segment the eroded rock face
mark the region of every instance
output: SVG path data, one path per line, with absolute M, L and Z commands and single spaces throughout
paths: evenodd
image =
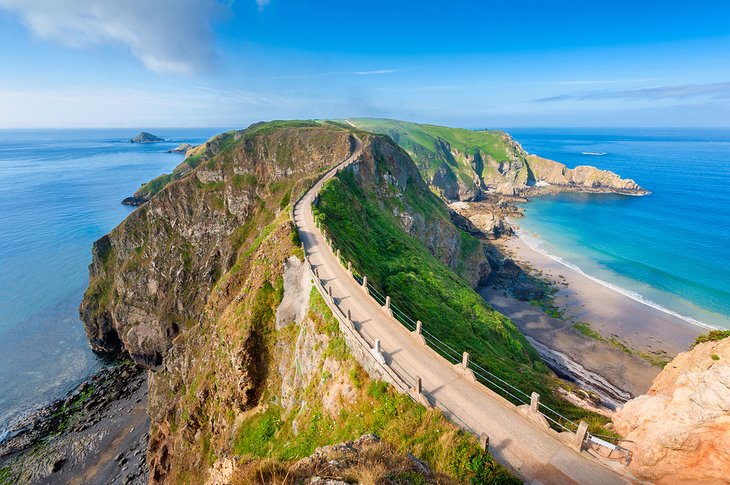
M 105 352 L 127 351 L 135 361 L 151 368 L 158 367 L 175 337 L 183 330 L 200 321 L 205 304 L 216 281 L 233 264 L 240 245 L 256 238 L 251 220 L 254 216 L 271 218 L 288 204 L 293 184 L 341 161 L 351 149 L 349 131 L 314 128 L 279 130 L 249 137 L 243 132 L 233 135 L 225 155 L 218 150 L 187 175 L 169 184 L 132 214 L 119 226 L 94 244 L 90 269 L 90 284 L 79 310 L 92 348 Z
M 719 341 L 700 344 L 690 351 L 679 354 L 657 377 L 647 394 L 630 401 L 615 414 L 614 423 L 617 431 L 624 436 L 633 453 L 630 469 L 636 475 L 644 479 L 664 484 L 687 483 L 727 483 L 730 466 L 730 338 Z
M 592 190 L 600 190 L 631 194 L 644 194 L 647 192 L 631 179 L 623 179 L 615 173 L 590 166 L 578 166 L 573 169 L 568 169 L 564 164 L 534 155 L 528 155 L 526 158 L 536 183 L 543 182 L 557 187 Z

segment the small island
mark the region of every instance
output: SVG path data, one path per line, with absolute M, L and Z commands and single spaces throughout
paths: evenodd
M 161 142 L 165 141 L 165 140 L 157 136 L 147 132 L 141 132 L 130 140 L 131 143 L 137 143 L 141 144 Z

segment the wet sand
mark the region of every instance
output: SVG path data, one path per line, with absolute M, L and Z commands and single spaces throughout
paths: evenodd
M 566 321 L 549 317 L 539 309 L 516 299 L 499 289 L 485 288 L 479 292 L 496 309 L 510 317 L 528 338 L 537 342 L 536 346 L 541 353 L 554 368 L 563 368 L 584 384 L 604 387 L 602 394 L 619 402 L 626 399 L 615 388 L 634 396 L 644 393 L 661 369 L 635 354 L 639 352 L 667 360 L 687 349 L 697 336 L 708 331 L 674 316 L 651 307 L 604 286 L 534 250 L 515 237 L 498 243 L 504 252 L 525 268 L 530 267 L 544 279 L 551 281 L 558 290 L 554 301 L 564 310 Z M 611 344 L 584 335 L 573 328 L 574 322 L 588 322 L 591 328 L 608 340 L 612 339 L 635 351 L 630 354 Z M 611 385 L 595 381 L 603 378 Z
M 669 357 L 673 357 L 678 353 L 686 350 L 698 335 L 709 332 L 709 330 L 689 323 L 682 319 L 637 301 L 623 294 L 602 285 L 532 249 L 519 238 L 511 238 L 507 244 L 508 251 L 512 251 L 516 258 L 525 261 L 533 267 L 542 271 L 544 275 L 551 280 L 559 283 L 560 290 L 557 295 L 557 303 L 567 310 L 567 314 L 576 321 L 589 322 L 592 328 L 605 337 L 615 337 L 633 349 L 655 352 L 665 351 Z

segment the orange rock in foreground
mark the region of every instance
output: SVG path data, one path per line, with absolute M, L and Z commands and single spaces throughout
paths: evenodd
M 730 483 L 730 337 L 723 340 L 700 344 L 690 351 L 679 354 L 655 379 L 648 393 L 630 401 L 617 411 L 614 420 L 616 431 L 623 435 L 633 453 L 633 458 L 629 468 L 637 477 L 662 484 L 691 483 Z

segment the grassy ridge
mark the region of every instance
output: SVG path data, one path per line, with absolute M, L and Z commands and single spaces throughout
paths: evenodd
M 502 131 L 492 130 L 471 130 L 385 119 L 356 118 L 349 121 L 358 128 L 388 135 L 410 154 L 418 166 L 425 179 L 430 180 L 438 170 L 449 169 L 465 186 L 474 187 L 474 175 L 487 179 L 493 174 L 494 169 L 485 161 L 482 167 L 474 167 L 463 157 L 455 157 L 439 148 L 440 141 L 445 141 L 453 148 L 464 154 L 472 155 L 478 152 L 483 159 L 490 157 L 497 162 L 509 160 L 514 147 Z

